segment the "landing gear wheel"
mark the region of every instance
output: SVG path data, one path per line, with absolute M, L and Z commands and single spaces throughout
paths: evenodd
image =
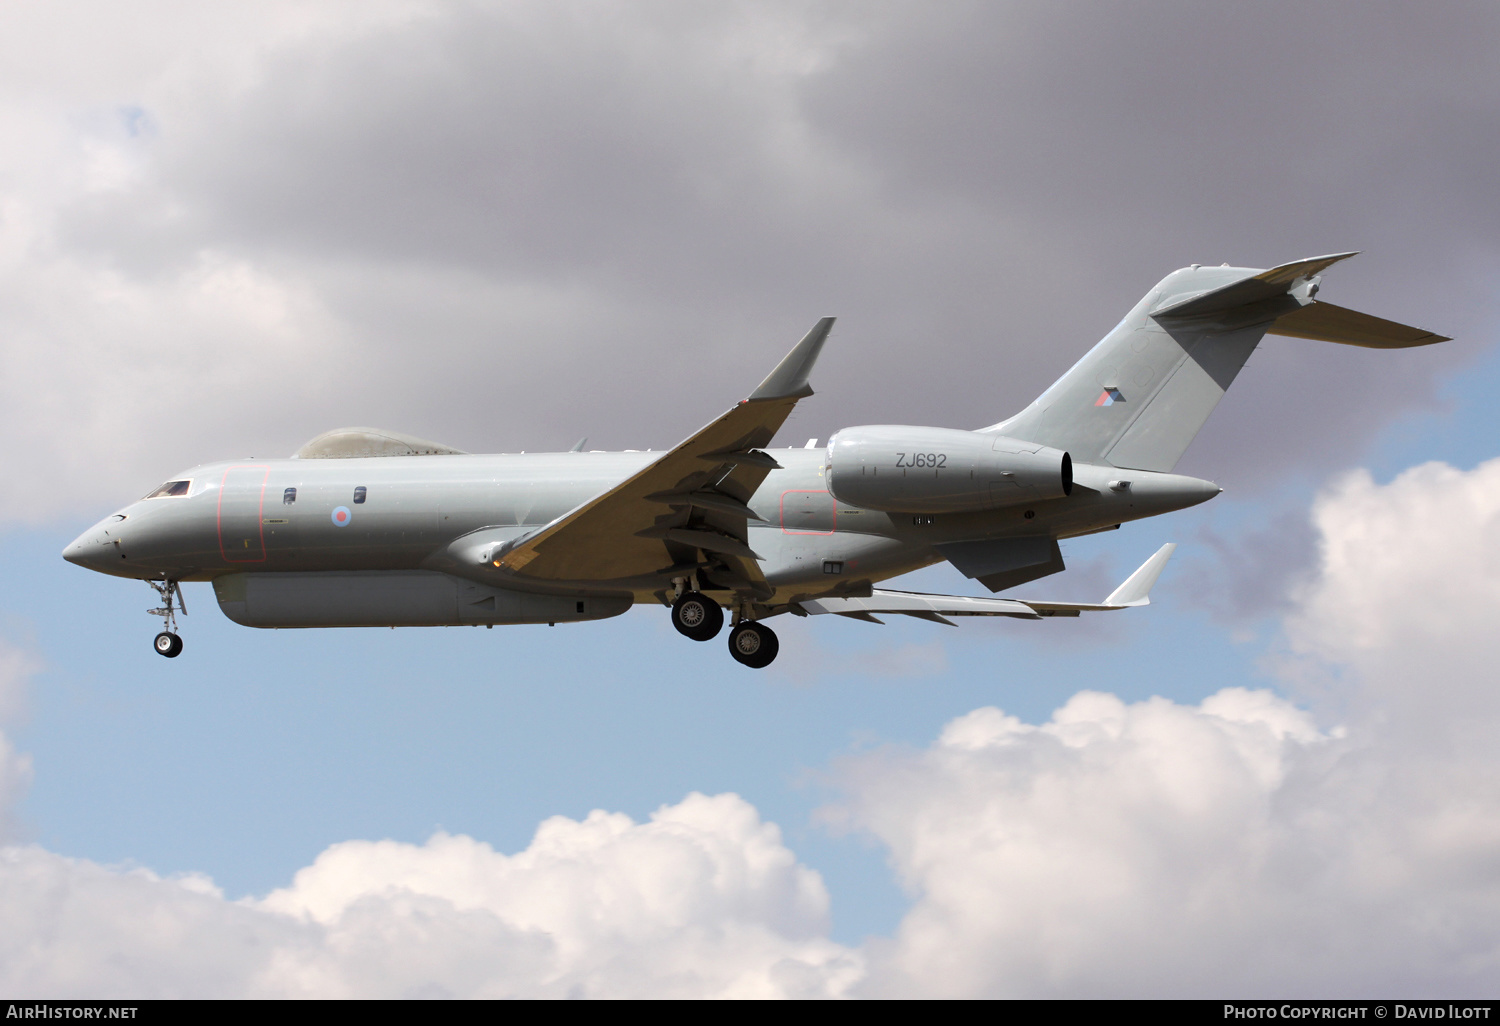
M 680 633 L 693 640 L 702 642 L 711 640 L 718 634 L 723 624 L 723 611 L 717 603 L 698 592 L 686 592 L 673 604 L 671 616 L 673 625 Z
M 151 615 L 163 617 L 163 630 L 155 636 L 153 643 L 154 651 L 166 658 L 176 658 L 183 651 L 183 642 L 176 632 L 175 613 L 179 610 L 186 616 L 185 602 L 182 597 L 180 582 L 165 578 L 160 581 L 152 580 L 146 581 L 158 594 L 163 603 L 161 607 L 148 610 Z
M 753 621 L 743 621 L 730 632 L 728 641 L 730 653 L 735 660 L 750 668 L 764 668 L 774 660 L 779 650 L 779 643 L 776 634 L 767 626 Z

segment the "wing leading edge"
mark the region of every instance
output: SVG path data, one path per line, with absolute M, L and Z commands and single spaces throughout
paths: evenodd
M 549 580 L 658 581 L 699 571 L 711 586 L 765 598 L 771 594 L 747 541 L 747 520 L 757 517 L 747 504 L 768 473 L 780 465 L 764 450 L 799 400 L 813 393 L 808 378 L 835 321 L 831 316 L 821 319 L 747 398 L 625 481 L 506 546 L 493 557 L 495 566 L 520 576 Z
M 1030 619 L 1058 616 L 1076 616 L 1085 611 L 1109 611 L 1148 605 L 1150 592 L 1176 548 L 1175 543 L 1166 543 L 1100 603 L 1078 603 L 941 595 L 908 592 L 876 590 L 866 598 L 825 598 L 802 601 L 799 606 L 808 614 L 833 614 L 880 623 L 874 614 L 901 614 L 953 625 L 949 616 L 1005 616 Z

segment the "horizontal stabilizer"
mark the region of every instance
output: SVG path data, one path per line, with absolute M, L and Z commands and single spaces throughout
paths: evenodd
M 1263 271 L 1221 287 L 1184 298 L 1170 297 L 1166 304 L 1150 311 L 1152 317 L 1194 317 L 1233 309 L 1285 294 L 1300 279 L 1309 279 L 1319 274 L 1333 264 L 1358 254 L 1351 252 L 1295 261 Z
M 836 614 L 878 623 L 873 614 L 899 614 L 943 622 L 950 616 L 1004 616 L 1029 619 L 1058 616 L 1076 616 L 1085 611 L 1110 611 L 1149 604 L 1149 593 L 1175 549 L 1175 543 L 1166 543 L 1101 603 L 1076 603 L 959 596 L 879 590 L 866 597 L 848 598 L 822 598 L 802 601 L 799 605 L 804 612 L 812 614 Z
M 944 595 L 880 590 L 876 589 L 866 598 L 826 598 L 803 601 L 800 605 L 807 613 L 818 614 L 830 613 L 867 619 L 873 614 L 903 614 L 929 619 L 935 614 L 942 616 L 1007 616 L 1035 619 L 1039 616 L 1030 606 L 1018 600 Z
M 1403 348 L 1427 345 L 1451 340 L 1447 337 L 1419 328 L 1401 324 L 1325 302 L 1315 300 L 1309 304 L 1277 318 L 1269 330 L 1272 334 L 1372 348 Z

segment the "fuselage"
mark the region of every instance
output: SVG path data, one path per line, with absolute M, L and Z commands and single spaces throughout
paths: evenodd
M 640 470 L 661 454 L 629 451 L 318 459 L 241 460 L 201 465 L 173 478 L 188 483 L 130 504 L 86 531 L 63 551 L 67 560 L 114 576 L 201 582 L 239 575 L 439 572 L 496 584 L 492 567 L 479 576 L 451 556 L 466 536 L 518 537 L 550 522 Z M 776 601 L 820 591 L 851 580 L 878 582 L 942 560 L 934 544 L 1025 535 L 1077 536 L 1200 502 L 1219 492 L 1217 486 L 1193 478 L 1078 465 L 1074 493 L 1065 498 L 972 513 L 928 515 L 879 512 L 840 502 L 827 490 L 825 450 L 774 450 L 782 469 L 771 472 L 748 504 L 761 519 L 749 522 L 749 541 Z M 635 602 L 660 602 L 660 585 L 608 580 L 539 582 L 518 578 L 502 584 L 523 591 L 612 595 Z

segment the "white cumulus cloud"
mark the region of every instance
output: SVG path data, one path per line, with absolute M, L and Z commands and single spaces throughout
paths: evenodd
M 1493 615 L 1500 548 L 1500 459 L 1466 471 L 1431 463 L 1383 485 L 1360 473 L 1337 480 L 1314 506 L 1321 557 L 1287 621 L 1286 679 L 1319 713 L 1269 691 L 1227 686 L 1196 705 L 1083 691 L 1038 726 L 986 707 L 954 719 L 927 749 L 883 748 L 846 757 L 836 771 L 846 797 L 829 815 L 882 841 L 913 903 L 895 935 L 854 950 L 829 940 L 829 893 L 754 808 L 736 795 L 692 795 L 640 822 L 607 812 L 544 821 L 527 849 L 506 855 L 473 838 L 438 834 L 424 844 L 353 840 L 329 847 L 282 890 L 231 902 L 207 879 L 101 866 L 24 846 L 0 852 L 0 988 L 44 996 L 725 996 L 1484 995 L 1500 972 L 1500 774 Z M 13 709 L 36 659 L 15 646 L 0 650 L 0 697 Z M 0 738 L 0 799 L 11 805 L 29 777 L 29 764 Z
M 0 638 L 0 726 L 13 720 L 24 706 L 26 681 L 40 668 L 40 662 L 33 651 Z M 0 732 L 0 844 L 14 836 L 13 809 L 32 781 L 33 768 L 30 756 L 18 751 L 8 736 Z
M 1194 707 L 1156 699 L 1129 705 L 1107 694 L 1079 693 L 1042 726 L 1028 726 L 996 709 L 979 709 L 952 722 L 929 750 L 872 752 L 845 761 L 840 774 L 849 797 L 834 815 L 884 842 L 915 903 L 893 940 L 875 945 L 869 991 L 884 994 L 1032 996 L 1489 994 L 1500 967 L 1500 804 L 1496 662 L 1500 643 L 1491 626 L 1500 594 L 1500 463 L 1499 459 L 1467 472 L 1435 463 L 1413 469 L 1383 486 L 1361 472 L 1337 482 L 1315 505 L 1322 561 L 1287 621 L 1291 681 L 1339 715 L 1343 726 L 1319 730 L 1310 714 L 1271 692 L 1226 688 Z
M 736 795 L 693 795 L 638 824 L 624 815 L 595 812 L 580 822 L 557 817 L 542 823 L 530 847 L 510 857 L 468 837 L 437 834 L 425 844 L 353 841 L 332 846 L 284 888 L 261 900 L 228 901 L 203 877 L 164 879 L 144 870 L 113 869 L 27 847 L 0 852 L 0 990 L 41 996 L 260 997 L 811 997 L 843 995 L 863 974 L 861 956 L 827 939 L 829 898 L 821 880 L 782 844 L 779 830 Z

